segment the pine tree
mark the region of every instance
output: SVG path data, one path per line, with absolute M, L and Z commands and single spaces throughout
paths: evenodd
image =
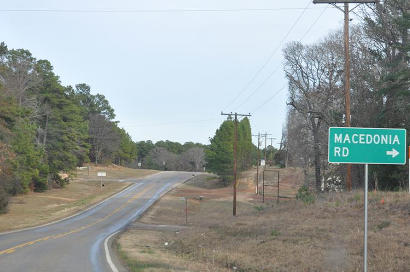
M 206 151 L 206 166 L 208 170 L 215 173 L 219 175 L 225 183 L 232 181 L 233 177 L 233 152 L 234 130 L 234 124 L 232 120 L 227 120 L 222 123 L 220 127 L 216 132 L 214 137 L 210 139 L 210 144 Z
M 87 121 L 83 118 L 81 109 L 73 100 L 69 91 L 60 84 L 59 79 L 53 72 L 53 68 L 49 62 L 45 60 L 39 60 L 36 67 L 41 79 L 41 85 L 35 90 L 40 106 L 40 110 L 41 116 L 38 122 L 39 129 L 37 135 L 37 142 L 43 147 L 49 167 L 50 177 L 56 181 L 60 181 L 58 173 L 61 171 L 68 171 L 72 170 L 78 165 L 86 159 L 89 147 L 86 141 L 88 137 L 87 125 Z
M 365 26 L 369 38 L 376 46 L 372 46 L 372 52 L 377 60 L 381 76 L 378 86 L 378 91 L 379 99 L 383 102 L 379 113 L 377 117 L 377 126 L 382 127 L 407 128 L 407 139 L 410 135 L 410 115 L 408 114 L 410 110 L 410 42 L 409 38 L 410 20 L 410 4 L 408 0 L 387 0 L 377 5 L 372 14 L 366 18 L 366 22 Z M 379 182 L 380 188 L 392 189 L 400 186 L 402 187 L 406 180 L 407 167 L 392 165 L 378 165 L 372 167 L 371 171 L 377 175 Z

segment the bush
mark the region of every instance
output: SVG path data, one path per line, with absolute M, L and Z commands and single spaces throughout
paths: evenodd
M 69 184 L 69 177 L 63 177 L 58 174 L 53 174 L 52 177 L 52 179 L 57 187 L 62 188 L 66 187 L 64 186 L 68 184 Z
M 271 235 L 272 237 L 276 237 L 280 235 L 280 232 L 278 230 L 274 229 L 271 231 Z
M 296 196 L 296 199 L 301 200 L 306 204 L 311 204 L 315 202 L 315 198 L 314 194 L 310 191 L 308 187 L 304 185 L 305 186 L 301 186 L 298 190 L 298 192 Z
M 8 200 L 9 197 L 7 193 L 4 189 L 4 188 L 0 186 L 0 215 L 1 213 L 5 213 L 7 212 Z

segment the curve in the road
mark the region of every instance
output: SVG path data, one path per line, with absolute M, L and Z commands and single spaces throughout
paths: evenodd
M 0 234 L 0 271 L 20 272 L 30 266 L 30 271 L 52 271 L 56 272 L 75 271 L 92 271 L 101 272 L 116 271 L 109 263 L 109 253 L 105 247 L 106 238 L 112 234 L 122 229 L 139 216 L 164 194 L 178 184 L 191 178 L 193 173 L 181 172 L 162 172 L 133 182 L 138 182 L 99 205 L 74 217 L 41 227 L 23 230 L 14 233 Z

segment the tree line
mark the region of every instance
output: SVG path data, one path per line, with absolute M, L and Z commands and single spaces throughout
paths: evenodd
M 54 72 L 51 63 L 46 60 L 37 60 L 28 50 L 20 49 L 8 49 L 4 41 L 0 46 L 0 203 L 0 211 L 7 203 L 7 194 L 13 195 L 26 192 L 30 190 L 40 192 L 54 186 L 62 186 L 69 181 L 63 178 L 60 173 L 69 172 L 86 162 L 130 161 L 136 157 L 136 147 L 128 133 L 116 124 L 114 111 L 105 97 L 100 94 L 93 95 L 89 85 L 79 84 L 75 86 L 63 86 L 59 78 Z
M 192 143 L 181 144 L 168 141 L 161 141 L 154 144 L 149 141 L 135 143 L 124 129 L 120 128 L 115 120 L 115 112 L 104 95 L 92 91 L 89 85 L 84 83 L 73 86 L 64 86 L 48 60 L 38 60 L 26 49 L 9 49 L 3 41 L 0 45 L 0 212 L 5 211 L 8 201 L 8 196 L 33 191 L 40 192 L 53 187 L 63 187 L 69 180 L 60 173 L 72 173 L 75 168 L 89 162 L 96 163 L 109 163 L 137 167 L 139 161 L 146 168 L 173 170 L 185 170 L 200 171 L 204 165 L 203 145 Z
M 277 156 L 283 165 L 286 159 L 290 165 L 303 167 L 309 180 L 309 170 L 313 165 L 326 187 L 343 186 L 345 167 L 327 164 L 327 135 L 329 126 L 344 126 L 345 117 L 344 76 L 344 58 L 343 35 L 342 31 L 335 31 L 314 44 L 303 44 L 299 42 L 290 42 L 283 51 L 285 60 L 284 67 L 289 87 L 288 113 L 286 125 L 283 135 L 283 147 Z M 408 0 L 387 0 L 357 11 L 362 20 L 351 28 L 350 42 L 351 62 L 351 125 L 357 127 L 406 128 L 409 138 L 410 126 L 410 41 L 410 5 Z M 383 189 L 405 188 L 408 179 L 406 167 L 394 165 L 374 165 L 369 168 L 371 186 Z M 363 179 L 363 166 L 353 165 L 353 186 L 361 186 Z
M 168 141 L 159 141 L 154 144 L 153 142 L 148 140 L 149 141 L 141 141 L 136 143 L 137 149 L 137 160 L 141 167 L 145 168 L 161 170 L 192 171 L 204 171 L 205 163 L 205 155 L 204 150 L 206 146 L 199 143 L 188 142 L 181 144 L 177 142 Z

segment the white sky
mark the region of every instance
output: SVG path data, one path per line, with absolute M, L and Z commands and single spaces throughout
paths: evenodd
M 286 83 L 283 70 L 282 49 L 287 42 L 304 38 L 303 42 L 309 43 L 319 40 L 329 32 L 342 27 L 344 14 L 330 6 L 310 4 L 308 8 L 285 40 L 283 39 L 311 0 L 276 1 L 272 0 L 209 0 L 205 1 L 187 0 L 108 1 L 104 0 L 39 1 L 16 0 L 3 3 L 0 9 L 0 40 L 5 41 L 9 48 L 26 48 L 37 58 L 50 60 L 64 85 L 73 85 L 84 82 L 90 85 L 94 93 L 99 92 L 107 97 L 114 108 L 121 127 L 125 128 L 135 140 L 169 140 L 182 142 L 191 141 L 207 144 L 224 118 L 219 112 L 237 111 L 241 113 L 254 113 L 251 118 L 252 134 L 267 131 L 279 140 L 286 115 L 287 88 L 278 92 Z M 130 12 L 106 13 L 72 12 L 5 12 L 6 9 L 52 9 L 99 10 L 103 9 L 124 10 L 209 9 L 245 9 L 302 8 L 296 9 L 261 11 L 201 12 Z M 248 84 L 257 72 L 274 52 L 273 56 L 253 81 Z M 274 95 L 272 99 L 262 107 L 258 107 Z M 312 26 L 326 7 L 316 24 Z M 231 101 L 241 93 L 237 100 Z

